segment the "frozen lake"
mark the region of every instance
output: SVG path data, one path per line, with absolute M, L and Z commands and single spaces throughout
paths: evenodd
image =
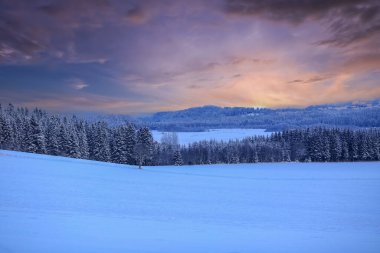
M 242 139 L 246 137 L 253 136 L 266 136 L 271 134 L 271 132 L 265 132 L 265 129 L 210 129 L 209 131 L 201 132 L 176 132 L 178 136 L 179 144 L 186 145 L 195 142 L 205 140 L 212 140 L 225 141 L 238 139 Z M 153 130 L 152 132 L 154 140 L 160 142 L 163 132 L 161 131 Z
M 145 167 L 142 171 L 131 166 L 5 151 L 0 151 L 0 252 L 35 253 L 105 253 L 179 253 L 209 252 L 228 253 L 234 252 L 247 253 L 257 252 L 262 253 L 380 253 L 380 162 L 332 163 L 294 163 L 182 166 Z

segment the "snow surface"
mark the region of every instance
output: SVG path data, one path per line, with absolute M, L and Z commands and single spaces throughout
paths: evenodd
M 186 145 L 194 142 L 206 140 L 228 141 L 229 140 L 242 139 L 246 137 L 255 136 L 266 136 L 271 134 L 271 132 L 265 132 L 265 129 L 211 129 L 204 132 L 177 132 L 179 144 Z M 162 136 L 164 132 L 155 130 L 153 130 L 152 133 L 154 140 L 160 142 Z
M 78 252 L 105 253 L 161 253 L 182 252 L 233 253 L 380 253 L 380 163 L 295 163 L 223 165 L 170 167 L 146 167 L 140 171 L 136 167 L 97 162 L 6 151 L 0 151 L 0 252 L 33 253 Z

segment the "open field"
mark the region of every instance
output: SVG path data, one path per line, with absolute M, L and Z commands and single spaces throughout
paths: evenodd
M 285 163 L 166 167 L 149 167 L 139 170 L 134 166 L 127 166 L 91 161 L 7 151 L 0 151 L 0 252 L 34 253 L 67 252 L 97 252 L 122 253 L 126 252 L 151 253 L 190 252 L 305 253 L 376 253 L 380 251 L 380 162 L 356 163 Z

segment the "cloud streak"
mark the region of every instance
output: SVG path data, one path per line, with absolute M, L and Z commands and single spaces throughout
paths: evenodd
M 73 80 L 69 80 L 68 85 L 72 88 L 76 90 L 82 90 L 90 86 L 82 80 L 78 79 L 71 79 Z

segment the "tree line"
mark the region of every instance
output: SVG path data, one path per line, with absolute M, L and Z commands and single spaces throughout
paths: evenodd
M 151 164 L 149 161 L 153 146 L 153 138 L 149 129 L 145 127 L 136 128 L 133 124 L 129 124 L 111 128 L 107 123 L 101 121 L 93 123 L 89 123 L 85 120 L 73 116 L 70 118 L 51 115 L 44 111 L 37 108 L 30 112 L 27 108 L 16 108 L 10 103 L 4 110 L 0 104 L 0 148 L 4 149 L 51 155 L 85 159 L 126 164 L 135 164 L 141 166 L 148 163 Z
M 0 107 L 0 148 L 4 149 L 101 161 L 135 165 L 172 165 L 195 164 L 238 163 L 274 162 L 289 162 L 293 161 L 306 162 L 374 161 L 380 160 L 380 130 L 375 128 L 357 130 L 334 128 L 313 128 L 289 130 L 274 133 L 269 136 L 258 136 L 246 138 L 242 140 L 220 141 L 205 141 L 197 142 L 184 146 L 178 145 L 178 138 L 175 133 L 165 133 L 160 142 L 154 141 L 151 132 L 148 128 L 129 124 L 110 127 L 107 123 L 100 121 L 91 123 L 75 116 L 69 117 L 60 117 L 36 108 L 30 112 L 27 108 L 15 108 L 11 103 L 5 108 Z
M 184 163 L 189 164 L 241 163 L 272 162 L 342 162 L 365 161 L 380 161 L 380 129 L 355 130 L 334 128 L 336 129 L 318 127 L 305 129 L 288 130 L 274 133 L 269 136 L 258 136 L 246 138 L 242 140 L 232 140 L 227 142 L 213 141 L 203 141 L 191 144 L 181 149 L 181 152 Z

